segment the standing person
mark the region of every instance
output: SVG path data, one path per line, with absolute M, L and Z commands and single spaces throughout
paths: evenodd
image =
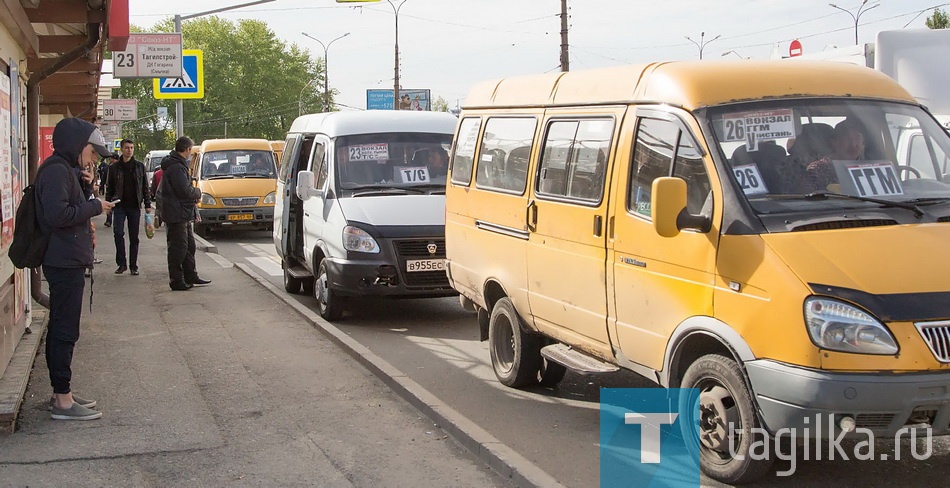
M 160 201 L 158 197 L 158 189 L 163 175 L 163 171 L 160 167 L 153 173 L 152 182 L 150 188 L 150 194 L 155 204 L 156 213 L 155 218 L 155 227 L 160 229 L 162 222 L 160 213 Z
M 143 205 L 146 213 L 151 213 L 151 198 L 148 187 L 145 167 L 143 163 L 133 158 L 134 142 L 128 139 L 124 139 L 120 142 L 121 158 L 112 165 L 109 171 L 106 188 L 106 200 L 112 202 L 120 199 L 114 211 L 114 237 L 116 249 L 116 274 L 121 274 L 128 270 L 134 275 L 139 275 L 137 262 L 139 243 L 139 231 L 141 212 Z M 125 221 L 128 222 L 129 248 L 127 260 L 125 248 Z
M 46 357 L 53 393 L 50 403 L 53 420 L 91 420 L 100 418 L 102 413 L 92 409 L 98 402 L 80 398 L 71 392 L 71 364 L 74 348 L 79 336 L 84 282 L 84 269 L 91 267 L 93 262 L 93 248 L 90 221 L 92 217 L 111 210 L 113 205 L 101 199 L 91 199 L 95 176 L 93 170 L 97 155 L 109 156 L 103 135 L 93 124 L 77 118 L 62 119 L 55 127 L 53 135 L 54 154 L 43 162 L 43 169 L 37 176 L 35 183 L 38 221 L 42 232 L 51 236 L 43 260 L 43 272 L 49 285 L 50 309 L 46 341 Z
M 158 192 L 161 203 L 161 217 L 166 226 L 167 252 L 169 279 L 169 285 L 172 290 L 180 291 L 189 290 L 196 284 L 201 285 L 210 284 L 211 280 L 203 280 L 197 275 L 195 258 L 196 246 L 192 224 L 197 215 L 196 203 L 201 197 L 200 189 L 192 185 L 188 169 L 188 163 L 194 143 L 189 137 L 183 136 L 176 140 L 174 150 L 161 161 L 162 177 Z
M 115 161 L 113 153 L 108 158 L 102 158 L 97 170 L 98 176 L 98 185 L 100 188 L 100 194 L 105 194 L 110 165 Z M 113 215 L 111 212 L 107 214 L 104 226 L 109 228 L 112 224 Z

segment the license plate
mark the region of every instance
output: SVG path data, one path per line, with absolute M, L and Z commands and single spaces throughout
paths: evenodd
M 421 260 L 407 260 L 406 267 L 407 272 L 434 271 L 443 271 L 445 268 L 445 259 L 423 259 Z
M 228 220 L 233 221 L 253 220 L 255 215 L 251 214 L 229 214 L 227 218 Z

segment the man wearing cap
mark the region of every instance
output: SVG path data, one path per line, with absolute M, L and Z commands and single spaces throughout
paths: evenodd
M 51 236 L 43 260 L 43 272 L 49 285 L 50 309 L 46 341 L 46 359 L 53 391 L 50 401 L 51 417 L 58 420 L 90 420 L 100 418 L 102 413 L 94 409 L 97 401 L 84 399 L 73 394 L 70 387 L 73 350 L 79 337 L 83 293 L 85 281 L 83 270 L 92 267 L 94 258 L 90 221 L 92 217 L 111 210 L 113 205 L 102 199 L 91 199 L 95 177 L 93 168 L 98 156 L 110 156 L 102 133 L 93 124 L 77 118 L 65 118 L 54 127 L 52 142 L 54 153 L 43 162 L 34 182 L 38 224 L 43 233 Z

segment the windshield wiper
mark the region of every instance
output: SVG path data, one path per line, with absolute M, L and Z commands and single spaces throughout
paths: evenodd
M 346 190 L 355 191 L 364 191 L 371 192 L 375 191 L 382 192 L 386 192 L 397 191 L 407 193 L 412 192 L 422 194 L 426 192 L 423 190 L 411 187 L 390 186 L 380 185 L 362 185 L 350 188 L 343 188 Z
M 236 176 L 234 175 L 214 175 L 210 176 L 206 176 L 205 179 L 209 180 L 218 179 L 233 178 Z
M 931 205 L 943 203 L 950 202 L 950 197 L 924 197 L 901 201 L 902 203 L 922 205 Z
M 893 201 L 845 194 L 832 192 L 815 192 L 804 195 L 804 199 L 809 200 L 826 200 L 830 197 L 880 204 L 885 207 L 892 207 L 901 208 L 912 211 L 918 219 L 925 214 L 918 206 L 913 203 L 909 202 Z

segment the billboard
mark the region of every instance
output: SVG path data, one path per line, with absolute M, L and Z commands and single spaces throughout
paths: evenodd
M 404 110 L 431 111 L 430 89 L 401 89 L 399 109 Z M 394 110 L 393 89 L 367 89 L 366 110 Z

